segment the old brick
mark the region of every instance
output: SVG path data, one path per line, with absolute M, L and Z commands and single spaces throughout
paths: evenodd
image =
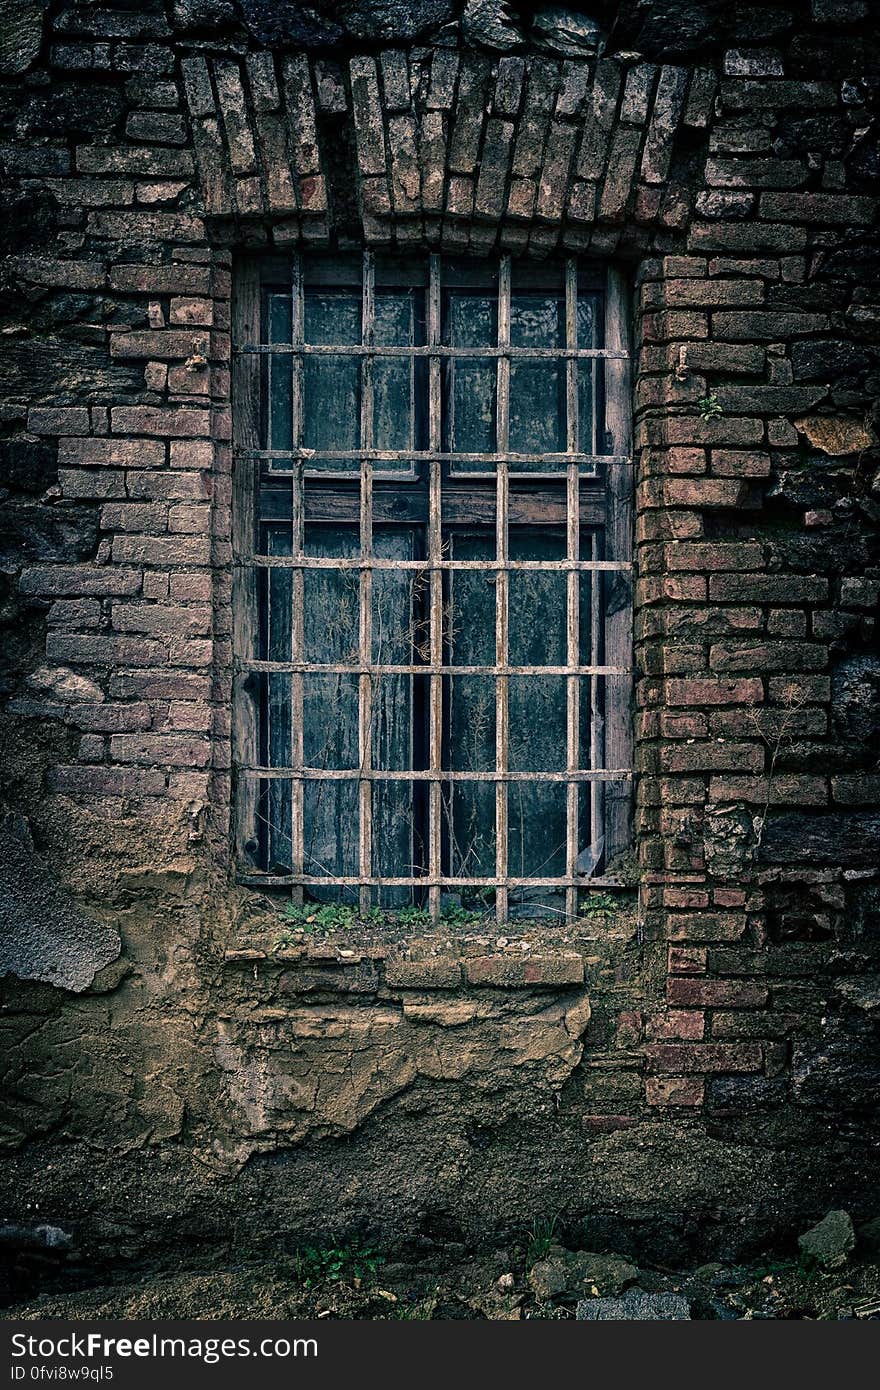
M 745 913 L 710 913 L 693 911 L 685 914 L 671 913 L 667 914 L 667 931 L 670 939 L 696 942 L 737 941 L 744 935 L 747 923 Z
M 210 436 L 211 431 L 210 412 L 203 409 L 180 407 L 119 406 L 111 408 L 112 430 L 118 434 L 141 434 L 172 437 Z
M 43 435 L 86 435 L 90 433 L 91 427 L 88 409 L 84 407 L 33 407 L 28 412 L 28 429 L 32 434 Z
M 667 980 L 667 997 L 669 1004 L 688 1009 L 699 1009 L 720 1007 L 728 1009 L 749 1008 L 762 1008 L 768 1003 L 769 992 L 764 986 L 746 981 L 716 981 L 691 978 L 674 977 Z
M 115 767 L 104 768 L 72 766 L 56 766 L 47 773 L 47 784 L 49 791 L 73 798 L 127 797 L 162 796 L 165 790 L 165 774 L 152 770 Z
M 760 1071 L 764 1062 L 760 1045 L 745 1043 L 656 1043 L 648 1046 L 645 1053 L 652 1072 L 671 1073 L 748 1072 Z
M 828 800 L 827 782 L 824 777 L 806 774 L 774 773 L 773 777 L 721 776 L 712 778 L 710 782 L 710 797 L 717 802 L 739 801 L 760 805 L 793 805 L 824 806 Z
M 705 1030 L 705 1017 L 703 1011 L 688 1008 L 683 1010 L 669 1009 L 660 1014 L 651 1015 L 648 1022 L 649 1036 L 656 1041 L 702 1041 Z M 701 983 L 688 979 L 670 980 L 669 985 L 676 984 L 688 985 Z
M 667 562 L 670 570 L 721 571 L 727 570 L 746 571 L 759 568 L 763 559 L 763 548 L 756 542 L 720 542 L 684 542 L 667 547 Z
M 577 955 L 535 956 L 519 959 L 502 955 L 467 958 L 463 964 L 467 983 L 505 987 L 551 986 L 583 983 L 584 977 L 583 959 Z
M 130 596 L 138 593 L 141 585 L 141 572 L 136 569 L 127 569 L 84 564 L 39 566 L 24 569 L 20 578 L 21 593 L 43 596 L 64 595 Z
M 385 982 L 390 988 L 426 990 L 437 989 L 451 989 L 460 987 L 462 980 L 461 962 L 456 958 L 442 957 L 422 960 L 388 959 L 385 965 Z
M 211 561 L 211 544 L 209 539 L 178 536 L 158 537 L 134 535 L 116 535 L 113 540 L 113 563 L 122 564 L 130 563 L 153 565 L 209 565 Z
M 715 644 L 710 651 L 710 667 L 716 671 L 745 671 L 758 669 L 764 672 L 790 671 L 794 672 L 821 669 L 828 663 L 827 647 L 803 642 L 776 641 L 763 643 Z
M 672 1077 L 668 1076 L 659 1077 L 649 1076 L 646 1080 L 646 1100 L 649 1105 L 661 1107 L 699 1107 L 703 1104 L 705 1083 L 701 1076 Z
M 211 752 L 208 740 L 190 736 L 154 733 L 112 734 L 110 741 L 110 755 L 113 760 L 123 763 L 156 764 L 170 766 L 203 767 L 209 765 Z
M 828 594 L 828 580 L 817 576 L 753 574 L 714 574 L 709 579 L 709 595 L 711 601 L 797 604 L 818 602 L 826 599 Z

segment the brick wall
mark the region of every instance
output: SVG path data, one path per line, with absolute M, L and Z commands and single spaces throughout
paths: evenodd
M 207 959 L 262 960 L 236 934 L 254 905 L 228 882 L 231 582 L 229 325 L 234 251 L 345 244 L 545 255 L 564 250 L 624 260 L 633 269 L 636 315 L 638 794 L 639 917 L 625 951 L 581 943 L 595 1012 L 582 1064 L 589 1078 L 575 1124 L 601 1133 L 693 1114 L 697 1139 L 741 1144 L 762 1115 L 766 1142 L 789 1143 L 806 1127 L 822 1143 L 845 1113 L 857 1147 L 863 1142 L 877 965 L 878 739 L 878 475 L 877 132 L 880 85 L 876 40 L 859 6 L 788 7 L 715 19 L 703 33 L 666 38 L 623 8 L 603 57 L 472 47 L 452 30 L 362 37 L 264 43 L 233 6 L 141 4 L 53 6 L 4 52 L 3 160 L 11 189 L 3 266 L 6 381 L 0 415 L 9 493 L 7 728 L 11 729 L 7 808 L 28 818 L 47 864 L 93 912 L 153 917 L 147 979 L 217 929 Z M 511 966 L 482 948 L 455 981 L 508 988 Z M 558 964 L 517 982 L 568 987 L 568 942 Z M 211 984 L 192 962 L 183 971 L 208 1013 Z M 170 883 L 187 898 L 161 923 Z

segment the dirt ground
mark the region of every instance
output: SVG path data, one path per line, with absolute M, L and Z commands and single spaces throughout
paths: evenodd
M 535 1292 L 534 1251 L 504 1248 L 482 1258 L 395 1262 L 370 1249 L 321 1250 L 308 1248 L 283 1261 L 244 1262 L 223 1267 L 170 1267 L 64 1292 L 57 1285 L 76 1277 L 74 1269 L 52 1276 L 57 1288 L 7 1306 L 5 1319 L 289 1319 L 469 1320 L 572 1319 L 580 1298 L 621 1291 L 619 1287 L 568 1289 L 545 1299 Z M 646 1292 L 676 1292 L 687 1298 L 693 1319 L 880 1320 L 880 1262 L 856 1258 L 836 1270 L 805 1270 L 792 1258 L 744 1266 L 709 1264 L 687 1271 L 636 1269 L 623 1282 Z

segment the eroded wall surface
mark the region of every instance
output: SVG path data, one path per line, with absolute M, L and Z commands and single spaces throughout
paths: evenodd
M 591 1235 L 651 1253 L 750 1248 L 835 1204 L 876 1215 L 880 668 L 875 635 L 878 583 L 878 33 L 867 3 L 671 6 L 656 0 L 589 6 L 563 21 L 502 6 L 206 0 L 38 6 L 4 1 L 0 156 L 7 175 L 2 229 L 3 709 L 4 1171 L 7 1213 L 71 1225 L 88 1253 L 118 1259 L 190 1243 L 276 1245 L 307 1231 L 380 1233 L 385 1240 L 472 1241 L 556 1212 Z M 636 356 L 637 734 L 636 888 L 574 927 L 291 938 L 271 898 L 234 885 L 230 869 L 231 515 L 230 301 L 239 250 L 360 245 L 617 258 L 632 270 Z

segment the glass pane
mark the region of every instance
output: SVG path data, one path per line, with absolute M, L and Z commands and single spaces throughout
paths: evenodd
M 358 660 L 359 648 L 360 577 L 357 569 L 305 569 L 303 573 L 304 603 L 304 659 L 309 662 L 322 663 L 356 664 Z M 304 548 L 306 555 L 328 558 L 355 558 L 359 553 L 359 535 L 355 529 L 308 526 L 306 532 Z
M 422 390 L 423 364 L 411 358 L 374 358 L 373 374 L 374 388 L 374 440 L 376 448 L 382 450 L 410 450 L 417 447 L 417 392 Z M 378 346 L 410 346 L 424 341 L 421 292 L 377 292 L 375 304 L 375 341 Z M 385 470 L 408 466 L 406 462 L 383 461 L 378 467 Z
M 511 365 L 510 396 L 510 451 L 536 454 L 564 451 L 566 446 L 565 390 L 565 370 L 564 361 L 544 360 L 514 360 Z M 514 293 L 511 305 L 511 346 L 526 348 L 556 348 L 565 346 L 565 301 L 557 295 L 530 293 Z M 559 464 L 545 465 L 540 458 L 532 462 L 515 466 L 527 471 L 558 470 Z
M 360 442 L 360 363 L 358 358 L 322 354 L 306 356 L 304 360 L 303 442 L 305 447 L 317 450 L 357 450 Z M 309 290 L 305 294 L 304 331 L 306 343 L 314 345 L 355 345 L 361 343 L 361 298 L 358 292 L 338 290 Z M 308 460 L 309 471 L 358 472 L 358 460 L 329 460 L 318 457 Z
M 292 395 L 292 357 L 288 354 L 268 354 L 267 359 L 267 416 L 266 447 L 272 450 L 288 450 L 293 446 L 291 405 Z M 273 293 L 267 297 L 268 344 L 281 343 L 289 344 L 291 340 L 291 295 Z M 286 460 L 272 460 L 272 466 L 283 468 L 290 465 Z
M 565 665 L 567 657 L 567 591 L 566 576 L 562 571 L 511 571 L 509 578 L 509 603 L 508 644 L 511 665 Z M 537 531 L 531 534 L 516 528 L 510 532 L 509 547 L 511 560 L 558 561 L 565 558 L 565 540 L 559 531 Z
M 492 452 L 496 446 L 496 363 L 489 358 L 450 359 L 447 364 L 444 404 L 444 413 L 448 451 L 458 453 Z M 494 346 L 497 342 L 497 301 L 494 294 L 455 292 L 447 297 L 446 320 L 444 341 L 455 347 L 477 347 Z M 462 464 L 461 471 L 485 471 L 487 465 Z
M 456 782 L 444 786 L 442 805 L 443 834 L 446 847 L 445 860 L 450 876 L 466 878 L 494 877 L 496 867 L 495 808 L 495 787 L 491 782 Z
M 359 830 L 358 783 L 353 779 L 342 781 L 306 780 L 304 784 L 304 873 L 317 876 L 356 876 L 359 870 Z M 323 889 L 313 885 L 308 888 L 309 895 L 321 901 L 357 902 L 357 889 L 344 887 L 330 887 Z
M 598 368 L 598 359 L 581 359 L 578 363 L 579 452 L 586 453 L 600 452 L 598 436 L 597 403 L 596 387 Z M 597 301 L 595 296 L 580 294 L 578 301 L 578 347 L 589 348 L 598 347 Z

